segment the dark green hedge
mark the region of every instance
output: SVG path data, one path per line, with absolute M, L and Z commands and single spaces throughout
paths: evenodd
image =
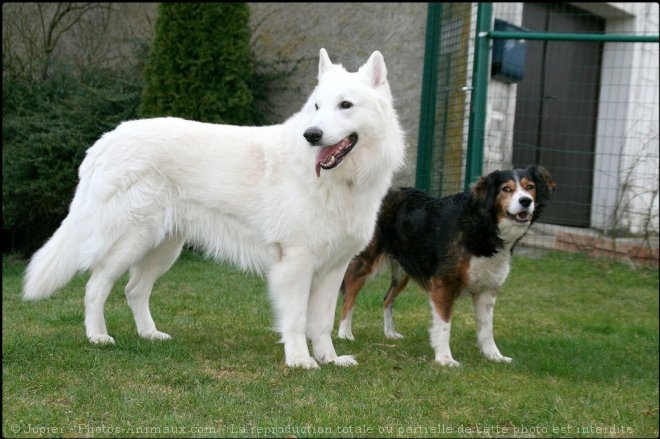
M 84 157 L 85 152 L 103 133 L 116 127 L 121 121 L 135 118 L 142 88 L 141 80 L 130 82 L 120 79 L 121 75 L 112 72 L 96 71 L 77 79 L 67 72 L 54 75 L 45 81 L 34 82 L 9 75 L 3 77 L 3 128 L 2 132 L 3 152 L 2 156 L 3 178 L 3 251 L 11 250 L 25 255 L 33 252 L 52 234 L 66 214 L 77 183 L 77 170 Z

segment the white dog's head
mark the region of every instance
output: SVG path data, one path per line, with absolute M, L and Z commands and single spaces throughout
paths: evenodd
M 317 149 L 315 156 L 315 173 L 320 177 L 321 169 L 330 170 L 345 161 L 361 162 L 365 160 L 379 161 L 387 158 L 382 156 L 383 142 L 392 141 L 396 148 L 403 144 L 401 131 L 392 104 L 392 98 L 387 78 L 387 70 L 382 54 L 377 51 L 373 52 L 365 64 L 356 72 L 348 72 L 339 64 L 332 64 L 325 49 L 320 49 L 318 84 L 302 111 L 309 116 L 308 123 L 304 129 L 303 135 L 310 146 Z M 403 161 L 401 157 L 393 160 Z M 360 155 L 368 157 L 359 158 Z

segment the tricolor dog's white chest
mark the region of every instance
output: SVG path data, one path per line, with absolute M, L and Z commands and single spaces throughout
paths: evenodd
M 503 220 L 499 226 L 499 237 L 504 241 L 504 247 L 491 257 L 471 257 L 468 272 L 467 290 L 477 293 L 486 290 L 498 289 L 505 281 L 508 275 L 511 264 L 511 249 L 515 242 L 525 234 L 529 226 L 528 224 L 524 225 L 515 224 L 508 220 Z
M 505 281 L 509 273 L 511 261 L 511 252 L 507 249 L 503 249 L 491 257 L 478 257 L 474 256 L 470 260 L 466 290 L 471 292 L 478 293 L 487 290 L 498 289 Z

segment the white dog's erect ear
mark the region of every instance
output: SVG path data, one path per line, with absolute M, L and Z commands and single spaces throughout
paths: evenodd
M 387 79 L 387 70 L 383 56 L 379 51 L 374 51 L 365 64 L 359 70 L 364 72 L 370 80 L 370 82 L 373 87 L 377 87 L 386 83 Z
M 320 51 L 319 68 L 318 77 L 319 81 L 320 79 L 323 75 L 332 65 L 332 63 L 328 55 L 327 51 L 323 48 L 321 48 Z

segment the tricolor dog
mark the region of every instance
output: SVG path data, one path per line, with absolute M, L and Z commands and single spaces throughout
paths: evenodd
M 391 339 L 402 337 L 395 330 L 392 312 L 394 300 L 411 278 L 429 293 L 433 322 L 430 331 L 431 343 L 435 351 L 435 361 L 445 366 L 459 366 L 450 353 L 450 336 L 453 304 L 459 296 L 468 294 L 472 297 L 476 323 L 478 344 L 485 357 L 493 361 L 510 362 L 511 358 L 502 355 L 495 343 L 493 333 L 493 313 L 498 290 L 506 279 L 510 269 L 512 250 L 540 214 L 556 186 L 547 170 L 540 166 L 530 166 L 524 169 L 497 171 L 479 179 L 467 192 L 441 198 L 435 198 L 419 190 L 408 188 L 390 190 L 384 199 L 379 214 L 375 234 L 368 247 L 352 260 L 345 274 L 342 288 L 345 294 L 338 337 L 352 339 L 352 312 L 356 297 L 371 273 L 388 258 L 392 263 L 391 285 L 384 298 L 384 334 Z

